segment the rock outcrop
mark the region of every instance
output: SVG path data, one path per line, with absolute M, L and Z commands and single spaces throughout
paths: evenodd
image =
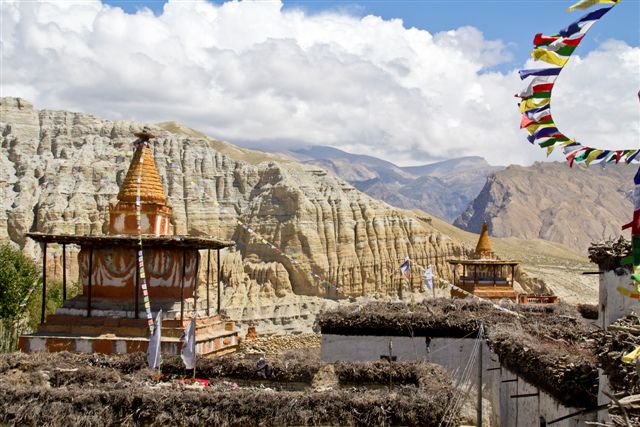
M 610 164 L 605 167 L 574 165 L 572 169 L 562 163 L 536 163 L 530 167 L 511 166 L 490 176 L 481 192 L 465 212 L 453 224 L 468 231 L 477 231 L 483 222 L 488 222 L 491 235 L 501 237 L 517 237 L 525 239 L 539 238 L 560 243 L 585 253 L 590 243 L 621 235 L 620 227 L 631 220 L 633 212 L 632 194 L 633 190 L 633 177 L 637 169 L 632 166 Z
M 275 300 L 292 294 L 325 297 L 384 294 L 393 293 L 399 282 L 398 266 L 407 255 L 414 261 L 413 282 L 419 287 L 421 266 L 432 264 L 437 275 L 450 276 L 445 259 L 462 255 L 465 249 L 459 244 L 408 212 L 395 209 L 358 191 L 354 187 L 319 168 L 277 158 L 273 155 L 238 148 L 210 138 L 174 123 L 166 123 L 151 128 L 159 136 L 152 145 L 158 169 L 173 211 L 173 228 L 176 234 L 206 234 L 236 241 L 236 249 L 223 255 L 222 272 L 228 309 L 246 307 L 273 306 Z M 108 230 L 108 206 L 115 198 L 128 166 L 134 133 L 144 127 L 141 123 L 105 120 L 88 114 L 59 111 L 38 111 L 28 102 L 15 98 L 2 98 L 0 108 L 0 129 L 2 133 L 0 156 L 0 239 L 9 239 L 35 256 L 40 250 L 25 234 L 30 231 L 53 233 L 102 234 Z M 51 269 L 60 271 L 60 249 L 50 247 Z M 76 257 L 72 254 L 67 261 L 73 263 Z

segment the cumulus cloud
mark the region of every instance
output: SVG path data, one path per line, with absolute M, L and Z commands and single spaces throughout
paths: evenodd
M 376 16 L 356 17 L 336 12 L 308 15 L 298 10 L 284 10 L 279 2 L 228 2 L 218 6 L 204 1 L 170 1 L 158 17 L 146 9 L 132 15 L 98 2 L 4 2 L 0 5 L 2 17 L 2 65 L 0 87 L 3 96 L 21 96 L 32 100 L 38 108 L 72 109 L 109 117 L 155 122 L 177 120 L 220 139 L 270 149 L 278 145 L 330 145 L 350 151 L 371 154 L 405 165 L 464 155 L 481 155 L 494 164 L 527 163 L 544 157 L 542 151 L 527 144 L 523 132 L 518 130 L 519 116 L 513 96 L 522 85 L 515 72 L 493 72 L 491 67 L 513 58 L 502 41 L 485 39 L 477 28 L 463 27 L 436 34 L 414 28 L 406 29 L 400 20 L 384 20 Z M 638 103 L 624 97 L 638 89 L 639 49 L 620 42 L 609 42 L 583 58 L 574 59 L 560 78 L 553 109 L 566 134 L 582 137 L 584 144 L 636 145 L 639 128 Z

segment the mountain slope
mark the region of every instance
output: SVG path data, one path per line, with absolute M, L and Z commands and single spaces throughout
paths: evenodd
M 579 165 L 569 168 L 565 163 L 537 163 L 529 167 L 511 166 L 490 176 L 481 192 L 469 207 L 453 224 L 465 230 L 477 230 L 483 221 L 487 222 L 492 235 L 504 237 L 509 236 L 527 239 L 543 239 L 564 244 L 584 253 L 590 243 L 621 234 L 621 225 L 630 221 L 633 213 L 631 197 L 633 189 L 633 177 L 637 168 L 623 165 L 609 165 L 605 168 L 593 166 L 589 168 Z
M 451 222 L 462 213 L 483 187 L 486 178 L 489 174 L 503 168 L 489 165 L 482 157 L 465 157 L 447 160 L 427 165 L 408 167 L 400 167 L 390 162 L 370 156 L 353 154 L 335 148 L 318 146 L 309 148 L 283 152 L 284 156 L 321 167 L 347 181 L 355 187 L 371 196 L 385 201 L 394 206 L 406 209 L 420 209 Z
M 393 208 L 356 190 L 353 186 L 317 167 L 281 159 L 275 155 L 239 148 L 174 123 L 164 123 L 151 129 L 159 136 L 152 141 L 155 161 L 173 211 L 173 223 L 176 234 L 209 234 L 236 241 L 237 247 L 224 258 L 223 272 L 231 300 L 239 305 L 246 304 L 258 294 L 324 295 L 338 287 L 341 295 L 385 294 L 392 291 L 391 275 L 407 255 L 420 264 L 433 263 L 440 275 L 448 276 L 447 257 L 463 255 L 463 246 L 416 219 L 412 213 Z M 9 239 L 34 255 L 40 250 L 25 234 L 30 231 L 55 233 L 100 234 L 107 230 L 108 206 L 114 200 L 127 168 L 134 133 L 142 128 L 142 123 L 106 120 L 88 114 L 34 109 L 30 103 L 17 98 L 3 98 L 0 103 L 0 239 Z M 263 237 L 280 250 L 276 252 L 263 243 Z M 59 267 L 60 259 L 54 258 L 50 265 Z M 59 251 L 51 250 L 52 257 L 59 256 Z M 258 234 L 249 233 L 242 223 Z

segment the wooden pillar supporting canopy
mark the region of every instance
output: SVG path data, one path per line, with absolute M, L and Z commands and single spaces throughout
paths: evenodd
M 207 248 L 207 267 L 206 288 L 206 308 L 207 316 L 210 316 L 210 272 L 211 254 L 211 250 Z
M 90 249 L 89 253 L 89 257 L 88 280 L 88 287 L 87 308 L 87 317 L 91 317 L 92 303 L 92 273 L 93 251 L 93 246 L 91 246 Z
M 47 268 L 46 264 L 47 252 L 47 244 L 48 243 L 44 242 L 43 249 L 43 276 L 42 293 L 41 316 L 41 324 L 45 323 L 46 298 L 46 288 Z
M 62 263 L 63 283 L 63 302 L 67 300 L 66 293 L 66 244 L 62 244 Z
M 180 319 L 181 325 L 183 324 L 184 316 L 184 290 L 186 270 L 186 251 L 187 250 L 183 249 L 182 254 L 182 271 L 181 280 L 180 303 Z
M 515 265 L 512 265 L 511 268 L 511 285 L 515 284 L 514 283 L 515 277 Z
M 217 249 L 217 310 L 216 314 L 220 314 L 221 306 L 221 274 L 220 253 L 220 249 Z
M 137 252 L 135 252 L 136 266 L 134 276 L 135 283 L 134 284 L 135 291 L 134 302 L 135 307 L 134 308 L 135 311 L 134 316 L 135 319 L 139 319 L 139 292 L 140 294 L 139 286 L 140 278 L 139 273 L 139 269 L 137 257 Z
M 199 264 L 200 256 L 199 251 L 195 251 L 196 259 L 194 282 L 193 294 L 194 314 L 198 315 L 197 314 L 197 301 L 198 297 L 199 277 Z

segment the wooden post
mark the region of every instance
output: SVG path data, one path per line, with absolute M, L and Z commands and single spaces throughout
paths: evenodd
M 493 277 L 493 285 L 495 288 L 496 284 L 496 265 L 494 265 L 496 264 L 492 265 Z
M 62 258 L 63 278 L 63 302 L 67 300 L 66 293 L 66 244 L 62 244 Z
M 135 287 L 134 306 L 135 311 L 134 318 L 139 320 L 139 292 L 140 294 L 139 285 L 140 280 L 139 277 L 139 267 L 138 262 L 137 251 L 134 251 L 135 259 L 135 269 L 134 278 L 135 284 L 134 289 Z
M 216 314 L 220 314 L 221 306 L 221 272 L 220 253 L 220 249 L 217 249 L 217 310 Z
M 194 283 L 193 295 L 194 303 L 194 312 L 198 313 L 197 312 L 197 300 L 198 296 L 199 280 L 199 262 L 200 254 L 197 250 L 195 254 L 196 256 L 195 274 Z
M 93 250 L 93 246 L 90 246 L 89 257 L 89 263 L 88 274 L 89 272 L 88 281 L 88 287 L 87 308 L 87 317 L 91 317 L 92 303 L 92 268 Z
M 186 270 L 186 251 L 183 247 L 182 256 L 182 272 L 181 281 L 180 304 L 180 316 L 181 326 L 183 326 L 184 314 L 184 290 Z
M 211 254 L 211 250 L 207 248 L 207 268 L 206 289 L 206 308 L 207 316 L 210 316 L 210 272 Z
M 403 272 L 399 272 L 401 273 L 399 279 L 399 284 L 398 291 L 399 289 L 398 295 L 400 300 L 403 300 L 403 281 L 404 277 L 402 273 Z
M 480 342 L 479 346 L 478 369 L 478 379 L 477 402 L 477 417 L 476 426 L 482 427 L 482 391 L 483 369 L 483 345 L 484 343 L 483 338 L 484 332 L 483 328 L 483 324 L 481 322 L 480 326 L 479 337 Z
M 46 263 L 47 247 L 47 243 L 45 240 L 43 247 L 43 279 L 42 292 L 41 315 L 41 324 L 45 323 L 46 298 L 46 288 L 47 268 Z
M 511 268 L 511 274 L 512 272 L 511 280 L 511 284 L 512 288 L 514 286 L 515 276 L 515 265 L 512 265 Z

